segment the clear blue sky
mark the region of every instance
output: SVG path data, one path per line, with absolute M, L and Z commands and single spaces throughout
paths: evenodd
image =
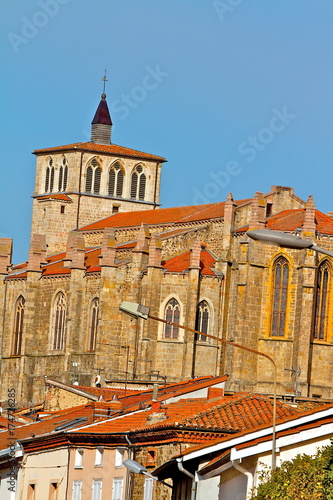
M 164 207 L 225 200 L 229 191 L 238 199 L 252 196 L 257 189 L 267 192 L 273 184 L 294 186 L 296 195 L 306 199 L 312 193 L 317 207 L 324 212 L 332 209 L 333 159 L 332 100 L 333 0 L 220 0 L 120 0 L 12 0 L 1 5 L 1 52 L 2 68 L 1 89 L 3 116 L 1 122 L 2 153 L 1 220 L 0 236 L 14 237 L 14 262 L 25 260 L 27 256 L 31 217 L 31 197 L 34 185 L 35 159 L 31 152 L 35 149 L 88 140 L 91 121 L 100 98 L 103 72 L 107 68 L 107 97 L 113 121 L 113 142 L 166 157 L 168 161 L 163 170 L 161 200 Z

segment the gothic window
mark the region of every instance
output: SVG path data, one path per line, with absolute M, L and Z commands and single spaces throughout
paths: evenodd
M 21 354 L 22 340 L 23 333 L 24 317 L 25 300 L 22 295 L 16 300 L 15 311 L 14 324 L 13 337 L 12 350 L 11 355 L 16 356 Z
M 62 292 L 58 292 L 55 298 L 52 313 L 52 323 L 51 327 L 52 337 L 52 350 L 60 350 L 64 348 L 65 342 L 66 316 L 66 300 L 65 296 Z
M 179 324 L 180 316 L 180 307 L 178 302 L 173 297 L 167 304 L 165 310 L 165 319 L 166 321 Z M 165 338 L 170 338 L 177 339 L 178 337 L 179 328 L 176 326 L 165 324 L 164 335 Z
M 99 300 L 100 299 L 96 298 L 91 302 L 89 314 L 89 337 L 88 350 L 91 351 L 95 351 L 96 347 L 96 341 L 98 325 L 99 307 Z
M 314 339 L 324 340 L 326 336 L 327 313 L 328 307 L 328 297 L 330 282 L 330 267 L 327 259 L 320 264 L 317 273 L 317 277 L 315 297 L 314 329 L 313 334 Z
M 196 324 L 195 329 L 203 333 L 208 333 L 209 317 L 209 307 L 207 302 L 205 301 L 201 301 L 198 305 L 197 309 L 196 318 Z M 207 337 L 203 335 L 197 333 L 195 339 L 199 341 L 206 341 Z
M 122 197 L 123 189 L 124 176 L 124 172 L 123 171 L 118 163 L 117 163 L 110 169 L 109 176 L 109 180 L 108 195 L 111 196 Z
M 287 302 L 289 273 L 289 265 L 287 259 L 281 256 L 275 261 L 273 269 L 273 304 L 272 315 L 271 336 L 281 337 L 285 335 Z
M 89 193 L 99 194 L 100 193 L 100 189 L 101 173 L 102 171 L 96 159 L 93 159 L 87 169 L 86 174 L 86 192 Z
M 146 176 L 143 172 L 143 169 L 141 165 L 138 165 L 132 174 L 131 185 L 131 198 L 134 199 L 144 200 L 145 196 L 146 180 Z
M 64 158 L 61 166 L 60 167 L 59 171 L 58 190 L 59 192 L 64 191 L 65 191 L 67 187 L 68 167 L 66 163 L 66 159 Z
M 51 192 L 53 191 L 54 181 L 54 170 L 53 161 L 51 157 L 49 160 L 49 163 L 46 169 L 45 182 L 45 192 Z

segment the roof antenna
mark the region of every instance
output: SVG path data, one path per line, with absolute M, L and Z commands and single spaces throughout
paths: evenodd
M 102 77 L 103 85 L 103 91 L 102 98 L 105 98 L 106 97 L 105 90 L 106 82 L 108 81 L 106 77 L 106 70 L 105 68 L 105 73 L 103 79 Z

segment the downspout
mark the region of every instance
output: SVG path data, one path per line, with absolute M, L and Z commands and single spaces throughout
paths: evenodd
M 252 473 L 247 470 L 240 465 L 241 460 L 237 459 L 231 461 L 234 468 L 243 474 L 247 477 L 247 485 L 246 498 L 247 498 L 253 488 L 254 479 Z
M 196 492 L 197 486 L 195 480 L 195 476 L 184 468 L 181 459 L 177 459 L 177 461 L 178 469 L 183 473 L 192 479 L 191 494 L 191 500 L 196 500 Z

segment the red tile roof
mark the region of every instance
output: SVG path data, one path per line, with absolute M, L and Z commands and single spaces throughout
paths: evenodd
M 266 222 L 265 227 L 272 230 L 289 231 L 294 231 L 298 228 L 303 228 L 305 217 L 305 209 L 291 209 L 285 210 L 266 218 Z M 332 218 L 316 209 L 315 212 L 315 218 L 316 228 L 319 233 L 333 235 L 333 220 Z M 249 228 L 248 224 L 240 228 L 238 228 L 236 232 L 241 233 L 246 232 Z
M 59 146 L 51 148 L 47 148 L 35 150 L 34 154 L 38 155 L 39 154 L 67 151 L 85 151 L 95 153 L 99 152 L 121 157 L 132 157 L 142 159 L 155 160 L 161 162 L 166 162 L 166 159 L 162 157 L 132 149 L 120 146 L 115 144 L 107 145 L 98 144 L 91 142 L 80 142 L 67 145 Z
M 222 218 L 224 214 L 224 202 L 216 204 L 166 208 L 151 210 L 143 210 L 132 212 L 120 212 L 104 219 L 80 228 L 81 231 L 87 231 L 102 230 L 106 227 L 118 228 L 137 227 L 143 223 L 153 225 L 158 225 L 174 223 L 179 223 L 196 222 L 213 218 Z
M 131 432 L 136 434 L 142 432 L 172 427 L 183 430 L 204 430 L 208 432 L 236 433 L 248 429 L 254 429 L 263 425 L 271 425 L 273 413 L 273 401 L 269 397 L 245 393 L 232 396 L 226 396 L 216 400 L 208 401 L 202 398 L 194 399 L 184 399 L 162 406 L 158 412 L 167 418 L 152 424 L 148 417 L 152 418 L 155 414 L 153 409 L 135 412 L 109 420 L 104 420 L 98 423 L 74 430 L 73 433 L 85 433 L 94 434 Z M 304 412 L 286 404 L 277 402 L 277 421 L 284 421 L 299 415 Z
M 161 262 L 163 266 L 168 272 L 180 272 L 187 271 L 190 266 L 191 251 L 188 251 L 181 254 Z M 200 266 L 202 275 L 211 275 L 215 277 L 216 273 L 214 270 L 216 259 L 210 252 L 206 250 L 202 250 L 200 254 Z
M 59 194 L 50 194 L 42 196 L 38 196 L 37 199 L 39 201 L 52 199 L 60 201 L 63 201 L 72 202 L 72 199 L 68 196 L 66 194 L 62 194 L 58 193 Z

